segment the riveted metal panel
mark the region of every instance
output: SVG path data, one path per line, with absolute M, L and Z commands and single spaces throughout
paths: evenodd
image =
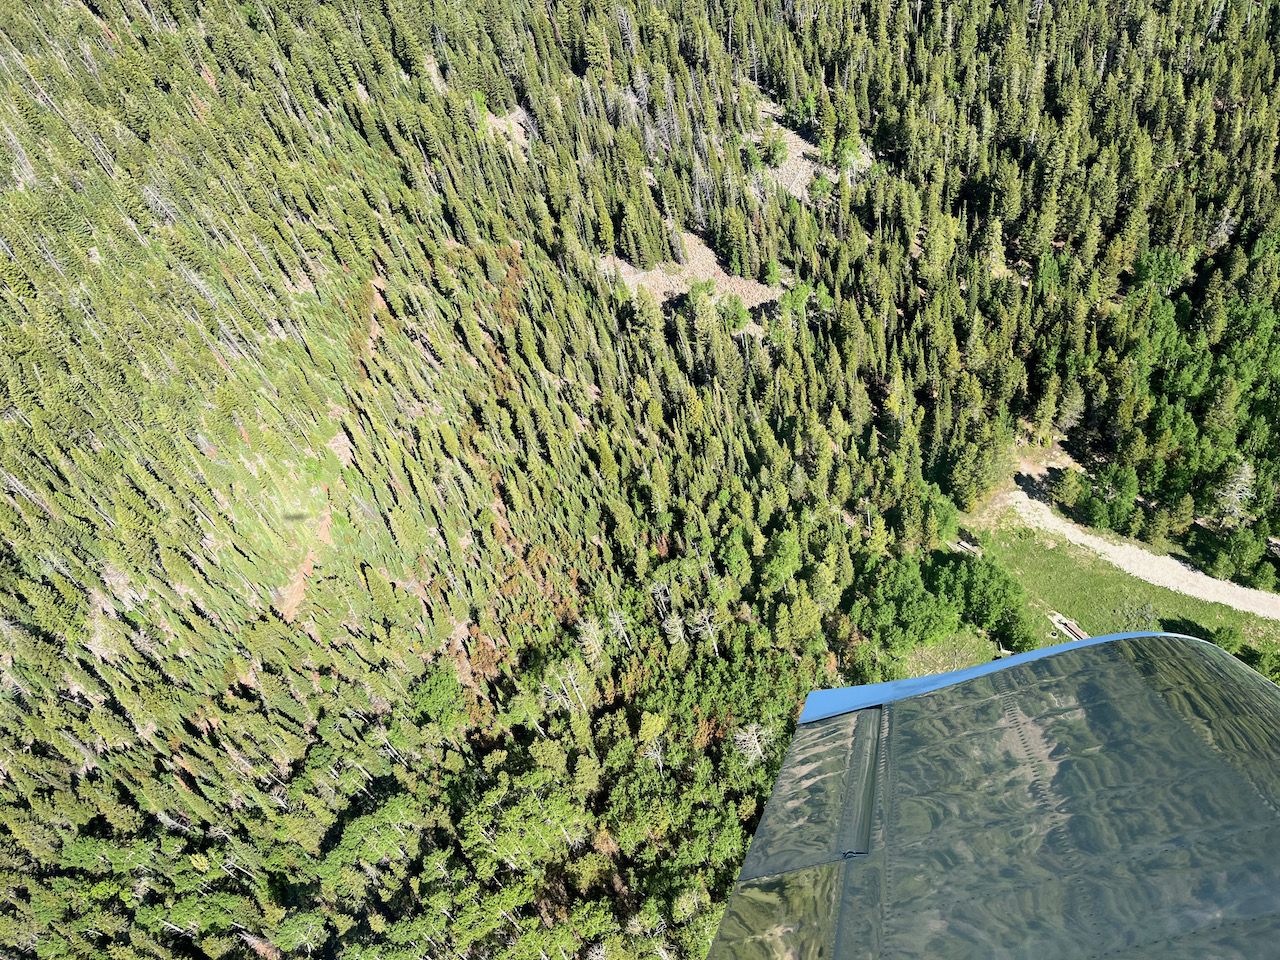
M 799 728 L 790 746 L 743 866 L 741 879 L 750 879 L 841 859 L 852 853 L 865 853 L 870 818 L 865 808 L 870 803 L 881 720 L 879 708 L 846 714 Z

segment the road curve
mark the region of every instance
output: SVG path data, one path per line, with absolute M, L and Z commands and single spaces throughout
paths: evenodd
M 1135 544 L 1115 542 L 1093 533 L 1056 513 L 1046 504 L 1031 497 L 1022 489 L 1016 488 L 1000 495 L 1002 504 L 1013 508 L 1024 522 L 1036 528 L 1061 537 L 1069 542 L 1088 549 L 1128 573 L 1150 583 L 1206 601 L 1221 603 L 1238 610 L 1274 620 L 1280 620 L 1280 595 L 1217 579 L 1190 567 L 1174 557 L 1155 554 Z

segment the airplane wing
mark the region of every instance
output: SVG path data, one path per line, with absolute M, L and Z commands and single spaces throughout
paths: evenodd
M 707 960 L 877 960 L 890 957 L 941 960 L 1251 960 L 1280 956 L 1280 689 L 1219 648 L 1191 638 L 1165 634 L 1122 634 L 1039 650 L 956 673 L 810 694 Z

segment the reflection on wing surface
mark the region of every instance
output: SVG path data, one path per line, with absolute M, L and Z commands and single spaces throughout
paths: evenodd
M 1217 647 L 1177 636 L 1144 634 L 1105 638 L 1009 660 L 934 683 L 824 691 L 795 735 L 710 954 L 710 960 L 848 960 L 889 957 L 1049 960 L 1255 958 L 1280 953 L 1280 690 Z

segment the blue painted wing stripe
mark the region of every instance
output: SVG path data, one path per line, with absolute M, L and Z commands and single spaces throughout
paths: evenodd
M 1157 631 L 1142 631 L 1109 634 L 1047 647 L 1007 657 L 966 669 L 916 678 L 850 687 L 813 691 L 808 696 L 798 722 L 804 724 L 871 707 L 880 706 L 940 689 L 1026 663 L 1069 651 L 1125 639 L 1160 636 L 1206 643 L 1194 637 Z

